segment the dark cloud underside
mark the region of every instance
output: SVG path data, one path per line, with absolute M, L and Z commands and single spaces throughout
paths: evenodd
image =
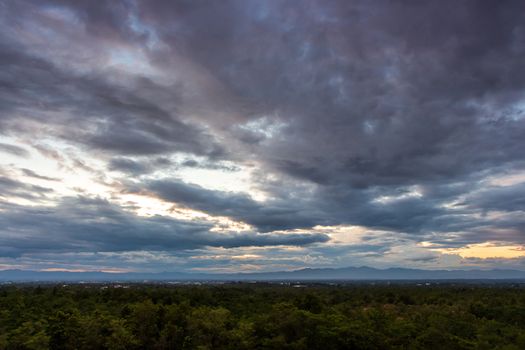
M 216 1 L 118 0 L 112 1 L 0 0 L 0 257 L 39 252 L 83 252 L 172 251 L 182 255 L 192 250 L 287 246 L 305 247 L 333 262 L 343 255 L 385 257 L 403 244 L 429 242 L 444 249 L 489 242 L 524 245 L 525 177 L 525 68 L 525 1 L 512 1 L 396 1 L 334 0 Z M 214 224 L 203 219 L 179 220 L 167 215 L 139 216 L 128 201 L 131 195 L 205 213 L 215 220 L 222 216 L 250 226 L 252 231 L 218 232 Z M 374 240 L 375 232 L 389 233 L 388 240 L 349 244 L 338 250 L 332 238 L 317 231 L 317 227 L 362 226 Z M 434 264 L 438 253 L 408 256 L 407 261 Z M 90 184 L 80 174 L 92 176 Z

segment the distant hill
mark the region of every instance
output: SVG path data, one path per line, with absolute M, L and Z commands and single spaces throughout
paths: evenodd
M 310 281 L 335 280 L 434 280 L 453 280 L 512 279 L 525 279 L 525 271 L 496 269 L 490 270 L 427 270 L 400 268 L 379 269 L 368 267 L 347 267 L 343 268 L 308 268 L 290 271 L 251 273 L 214 274 L 173 272 L 149 273 L 123 273 L 89 272 L 36 271 L 22 270 L 0 270 L 0 281 L 5 282 L 58 281 L 214 281 L 248 281 L 255 280 L 259 281 L 284 280 Z

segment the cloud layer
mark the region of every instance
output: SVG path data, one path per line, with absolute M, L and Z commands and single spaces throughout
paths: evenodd
M 492 259 L 476 259 L 463 252 L 483 244 L 522 250 L 525 237 L 525 112 L 523 59 L 525 52 L 525 4 L 520 1 L 493 2 L 465 1 L 304 1 L 300 6 L 294 1 L 103 1 L 0 1 L 0 267 L 65 267 L 74 263 L 89 268 L 124 268 L 124 260 L 135 269 L 233 269 L 241 261 L 240 269 L 276 269 L 303 266 L 340 266 L 351 264 L 382 266 L 455 267 L 466 265 L 524 267 L 521 258 L 506 259 L 498 249 Z

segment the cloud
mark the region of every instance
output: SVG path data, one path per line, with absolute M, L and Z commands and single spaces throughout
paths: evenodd
M 317 217 L 315 211 L 308 208 L 296 206 L 289 202 L 276 200 L 261 204 L 247 195 L 210 190 L 174 179 L 152 181 L 146 185 L 147 190 L 151 191 L 157 196 L 165 200 L 208 213 L 212 215 L 229 217 L 249 224 L 264 232 L 302 227 L 311 227 L 319 224 L 322 219 Z
M 286 125 L 282 137 L 266 143 L 257 149 L 259 157 L 272 169 L 321 184 L 346 183 L 351 186 L 402 185 L 413 182 L 438 179 L 442 181 L 493 166 L 509 163 L 522 158 L 518 146 L 525 132 L 523 123 L 507 117 L 520 112 L 511 106 L 520 101 L 520 87 L 525 84 L 525 75 L 511 73 L 519 70 L 522 47 L 518 44 L 523 27 L 516 14 L 524 6 L 517 2 L 507 5 L 484 6 L 474 2 L 433 4 L 427 1 L 417 5 L 386 3 L 309 2 L 308 6 L 298 7 L 286 1 L 269 4 L 248 4 L 236 1 L 207 6 L 172 4 L 162 1 L 140 3 L 144 21 L 157 28 L 158 35 L 167 43 L 182 47 L 186 54 L 213 73 L 218 81 L 253 106 L 254 118 L 264 113 L 276 113 Z M 167 24 L 175 18 L 183 30 L 175 30 Z M 425 30 L 408 30 L 421 27 Z
M 519 183 L 514 185 L 508 186 L 486 188 L 472 195 L 467 197 L 464 204 L 481 209 L 485 211 L 495 210 L 507 212 L 518 211 L 525 211 L 525 183 Z
M 113 158 L 109 163 L 109 170 L 113 170 L 120 171 L 131 174 L 136 175 L 147 173 L 153 170 L 149 166 L 131 159 L 127 158 Z
M 25 149 L 21 147 L 9 144 L 1 143 L 0 144 L 0 151 L 6 153 L 17 156 L 22 157 L 29 157 L 29 152 Z
M 83 73 L 71 68 L 62 68 L 55 62 L 49 61 L 22 47 L 12 44 L 6 39 L 3 44 L 0 60 L 5 71 L 1 79 L 0 99 L 5 110 L 5 116 L 0 123 L 5 134 L 14 133 L 27 137 L 45 128 L 48 136 L 53 137 L 98 151 L 127 155 L 146 155 L 170 153 L 174 150 L 212 157 L 220 157 L 224 152 L 223 148 L 214 141 L 213 137 L 196 125 L 180 121 L 175 107 L 165 110 L 142 95 L 161 89 L 154 82 L 142 77 L 126 77 L 123 82 L 112 82 L 101 72 Z M 35 111 L 20 117 L 17 112 L 28 109 Z M 3 146 L 3 150 L 15 151 L 14 147 Z M 176 99 L 177 93 L 176 89 L 171 94 Z
M 46 195 L 53 193 L 53 189 L 46 187 L 31 184 L 19 181 L 11 178 L 7 176 L 2 176 L 0 172 L 0 198 L 3 198 L 5 200 L 11 200 L 14 198 L 19 198 L 27 200 L 38 201 L 46 198 Z
M 64 199 L 55 207 L 27 207 L 3 204 L 0 214 L 0 240 L 3 254 L 18 254 L 40 252 L 96 252 L 145 250 L 176 251 L 209 247 L 218 247 L 273 246 L 284 245 L 299 246 L 328 241 L 328 236 L 319 233 L 301 234 L 285 234 L 275 233 L 263 234 L 252 232 L 217 233 L 209 230 L 214 226 L 207 222 L 193 221 L 183 221 L 161 216 L 147 217 L 138 217 L 131 213 L 124 211 L 119 207 L 99 198 L 73 197 Z
M 6 203 L 16 199 L 56 201 L 54 208 L 13 206 L 1 213 L 13 232 L 3 242 L 8 249 L 48 247 L 47 232 L 58 232 L 56 243 L 64 251 L 174 250 L 245 246 L 298 245 L 326 241 L 325 235 L 286 235 L 275 231 L 304 229 L 314 233 L 316 225 L 354 225 L 391 232 L 394 241 L 429 242 L 444 248 L 496 240 L 523 244 L 523 183 L 497 187 L 488 181 L 507 173 L 525 173 L 524 54 L 525 24 L 522 19 L 524 2 L 432 1 L 406 2 L 333 1 L 307 0 L 300 6 L 292 1 L 251 2 L 236 0 L 217 2 L 176 2 L 163 0 L 99 1 L 5 1 L 0 8 L 0 131 L 14 142 L 0 143 L 0 151 L 15 159 L 24 181 L 6 170 L 0 179 L 0 193 Z M 120 196 L 130 193 L 153 196 L 162 201 L 247 223 L 257 231 L 223 236 L 212 232 L 207 222 L 183 222 L 163 217 L 138 218 L 118 207 Z M 103 186 L 112 203 L 90 203 L 68 197 L 78 184 L 64 183 L 61 191 L 42 187 L 40 181 L 55 179 L 50 165 L 27 157 L 32 147 L 64 169 L 97 169 L 89 172 Z M 180 181 L 182 169 L 186 182 L 201 168 L 246 175 L 245 192 L 215 190 Z M 376 249 L 367 245 L 343 248 L 356 254 L 387 255 L 391 242 Z M 411 262 L 436 261 L 434 253 L 410 256 Z M 332 247 L 322 253 L 329 260 L 343 253 Z M 82 208 L 86 217 L 65 204 Z M 0 164 L 4 168 L 12 167 L 11 161 Z M 92 244 L 86 237 L 94 231 Z M 99 221 L 96 210 L 104 210 Z
M 57 178 L 41 175 L 29 169 L 27 169 L 23 168 L 22 170 L 21 168 L 22 173 L 26 176 L 41 180 L 52 181 L 59 181 L 59 179 Z

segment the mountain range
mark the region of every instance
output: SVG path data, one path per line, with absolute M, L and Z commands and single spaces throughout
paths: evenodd
M 525 271 L 504 269 L 482 270 L 477 269 L 471 270 L 430 270 L 399 268 L 378 269 L 365 266 L 361 267 L 329 268 L 307 268 L 290 271 L 239 273 L 196 273 L 174 272 L 144 273 L 134 272 L 124 273 L 90 272 L 42 271 L 18 270 L 0 270 L 0 282 L 18 282 L 89 281 L 102 281 L 107 282 L 112 281 L 116 282 L 121 281 L 320 281 L 397 280 L 479 280 L 488 279 L 492 280 L 525 279 Z

